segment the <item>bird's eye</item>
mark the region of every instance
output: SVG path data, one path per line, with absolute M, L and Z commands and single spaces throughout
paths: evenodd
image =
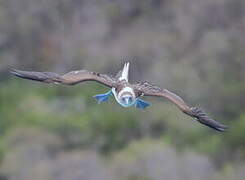
M 132 97 L 129 97 L 129 102 L 132 102 Z

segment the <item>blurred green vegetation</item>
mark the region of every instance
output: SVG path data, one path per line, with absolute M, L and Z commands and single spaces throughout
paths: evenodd
M 2 137 L 14 128 L 24 126 L 22 127 L 30 126 L 47 129 L 58 134 L 68 141 L 69 147 L 75 145 L 93 144 L 97 146 L 98 145 L 100 150 L 105 151 L 120 147 L 124 144 L 133 136 L 138 136 L 139 132 L 136 119 L 136 112 L 130 111 L 132 113 L 127 113 L 115 105 L 98 105 L 92 97 L 94 94 L 106 91 L 106 89 L 101 87 L 102 86 L 89 85 L 89 88 L 78 86 L 72 88 L 66 87 L 61 87 L 49 85 L 44 86 L 40 86 L 37 84 L 32 85 L 22 81 L 16 82 L 16 80 L 7 83 L 1 87 L 0 107 L 1 117 L 1 131 Z M 78 142 L 69 142 L 70 136 L 74 134 L 79 136 Z
M 11 78 L 12 79 L 4 83 L 0 88 L 1 139 L 0 149 L 3 156 L 8 149 L 5 148 L 5 139 L 9 133 L 20 127 L 32 127 L 44 129 L 56 134 L 61 137 L 65 143 L 65 149 L 70 149 L 82 147 L 93 148 L 99 152 L 107 154 L 122 148 L 133 140 L 147 137 L 151 137 L 161 139 L 172 146 L 176 146 L 179 151 L 194 149 L 198 152 L 204 153 L 216 159 L 217 163 L 223 163 L 232 160 L 235 156 L 244 157 L 245 153 L 244 144 L 245 115 L 243 112 L 235 119 L 230 120 L 226 118 L 222 121 L 231 126 L 226 133 L 220 133 L 192 121 L 192 119 L 184 115 L 176 108 L 166 101 L 157 101 L 153 99 L 152 106 L 144 111 L 134 108 L 124 108 L 120 107 L 112 96 L 109 102 L 98 105 L 92 96 L 99 93 L 108 91 L 106 88 L 95 83 L 89 83 L 72 87 L 42 84 L 30 82 L 23 80 Z

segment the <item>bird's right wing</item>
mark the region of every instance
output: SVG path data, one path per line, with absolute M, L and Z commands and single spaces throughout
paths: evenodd
M 61 75 L 51 72 L 44 72 L 26 71 L 14 70 L 16 69 L 10 71 L 12 74 L 18 77 L 26 79 L 38 81 L 46 83 L 59 83 L 69 85 L 73 85 L 86 81 L 95 81 L 100 83 L 109 87 L 114 87 L 116 83 L 115 79 L 105 74 L 102 74 L 85 70 L 72 71 L 67 73 L 63 75 Z
M 163 89 L 157 86 L 153 85 L 148 82 L 140 82 L 142 83 L 135 84 L 134 87 L 135 90 L 138 95 L 151 96 L 164 97 L 166 98 L 175 104 L 181 111 L 190 116 L 194 118 L 199 122 L 216 130 L 221 131 L 223 131 L 228 127 L 214 120 L 208 116 L 207 115 L 203 110 L 197 107 L 190 107 L 186 104 L 182 98 L 175 94 L 165 89 Z

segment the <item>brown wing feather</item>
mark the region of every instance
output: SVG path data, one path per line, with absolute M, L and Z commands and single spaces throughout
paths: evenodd
M 219 131 L 224 131 L 228 127 L 208 117 L 206 113 L 202 110 L 200 108 L 194 107 L 190 107 L 186 104 L 182 98 L 175 94 L 165 89 L 161 89 L 160 87 L 153 85 L 148 82 L 141 82 L 135 85 L 134 86 L 135 90 L 137 93 L 137 95 L 153 96 L 164 97 L 168 99 L 176 105 L 181 111 L 190 116 L 194 118 L 199 122 L 203 124 Z
M 115 79 L 105 74 L 102 74 L 89 71 L 86 70 L 72 71 L 63 75 L 55 74 L 57 73 L 47 72 L 40 72 L 28 71 L 12 70 L 11 73 L 16 76 L 21 78 L 33 80 L 48 83 L 58 83 L 70 85 L 74 85 L 81 82 L 86 81 L 96 81 L 110 87 L 114 87 L 115 82 L 116 83 Z

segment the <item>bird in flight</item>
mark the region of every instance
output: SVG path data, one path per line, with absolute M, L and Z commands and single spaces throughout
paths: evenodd
M 129 63 L 125 63 L 123 69 L 118 72 L 117 75 L 113 77 L 108 75 L 90 71 L 86 70 L 82 70 L 72 71 L 62 75 L 50 72 L 38 72 L 28 71 L 12 70 L 11 73 L 16 76 L 21 78 L 38 81 L 46 83 L 62 84 L 69 85 L 74 85 L 86 81 L 95 81 L 104 85 L 112 89 L 106 93 L 93 96 L 99 102 L 97 103 L 106 102 L 110 96 L 114 96 L 116 100 L 121 106 L 126 107 L 134 106 L 138 108 L 143 109 L 150 105 L 149 103 L 141 99 L 141 97 L 146 96 L 151 96 L 162 97 L 166 98 L 173 103 L 184 113 L 192 117 L 202 124 L 219 131 L 225 131 L 228 127 L 216 121 L 211 118 L 201 109 L 197 107 L 190 107 L 184 102 L 182 98 L 166 89 L 161 88 L 146 81 L 144 81 L 132 84 L 128 82 L 129 68 Z

